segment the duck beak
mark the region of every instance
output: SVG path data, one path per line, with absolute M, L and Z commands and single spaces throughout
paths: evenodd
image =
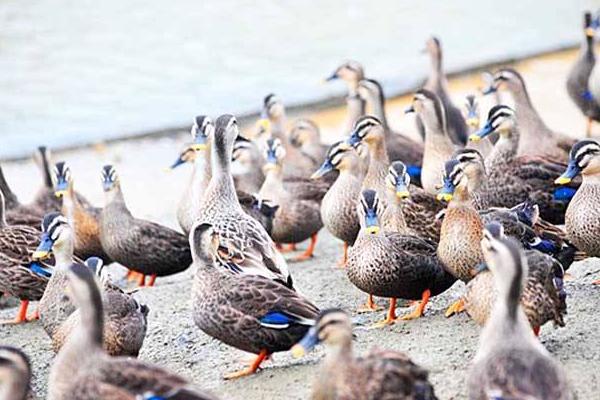
M 415 111 L 414 105 L 411 105 L 407 107 L 404 111 L 405 114 L 414 113 Z
M 196 138 L 194 143 L 190 146 L 192 150 L 199 151 L 203 151 L 207 149 L 207 137 L 201 134 L 196 137 Z
M 300 358 L 304 356 L 314 348 L 319 342 L 317 327 L 313 326 L 308 331 L 301 341 L 294 345 L 291 349 L 292 356 L 295 358 Z
M 369 234 L 375 234 L 379 233 L 380 229 L 377 217 L 373 211 L 369 210 L 365 218 L 366 232 Z
M 270 128 L 270 120 L 264 116 L 260 119 L 258 120 L 257 125 L 258 128 L 263 131 L 267 131 L 268 132 Z
M 485 95 L 486 95 L 497 92 L 498 89 L 494 81 L 488 87 L 482 90 L 482 94 Z
M 560 177 L 556 179 L 554 183 L 560 185 L 564 185 L 569 183 L 580 173 L 581 169 L 579 168 L 574 160 L 570 160 L 568 164 L 568 166 L 566 170 Z
M 410 197 L 410 193 L 404 182 L 398 182 L 395 186 L 395 194 L 398 199 L 403 200 L 407 199 Z
M 339 79 L 339 76 L 336 71 L 329 76 L 323 79 L 323 83 L 325 83 L 333 81 Z
M 453 196 L 455 188 L 451 181 L 448 179 L 444 179 L 444 184 L 442 188 L 441 189 L 440 193 L 438 193 L 436 197 L 438 201 L 446 202 L 446 203 L 450 202 L 453 198 Z
M 467 117 L 466 122 L 469 127 L 474 128 L 478 128 L 480 123 L 480 119 L 479 118 L 474 110 L 469 110 L 467 114 Z
M 55 186 L 55 196 L 58 198 L 62 198 L 67 193 L 68 185 L 67 181 L 63 178 L 62 177 L 57 180 L 57 182 Z
M 346 142 L 346 144 L 355 148 L 357 148 L 361 142 L 361 139 L 358 134 L 356 130 L 354 131 L 353 131 L 347 139 Z
M 326 159 L 317 171 L 312 174 L 310 178 L 313 179 L 317 179 L 325 175 L 334 169 L 333 165 L 329 159 Z
M 493 132 L 493 129 L 489 123 L 486 123 L 486 124 L 483 128 L 469 136 L 469 141 L 476 142 L 477 142 L 484 138 Z
M 169 168 L 171 170 L 172 170 L 186 163 L 186 161 L 182 158 L 181 154 Z
M 39 261 L 44 260 L 49 258 L 54 243 L 47 233 L 43 233 L 41 237 L 40 243 L 35 251 L 32 255 L 32 259 L 35 261 Z

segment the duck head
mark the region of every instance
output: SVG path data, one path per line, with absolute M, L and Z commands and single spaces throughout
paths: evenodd
M 311 179 L 317 179 L 336 169 L 341 170 L 353 168 L 358 162 L 358 155 L 352 147 L 345 141 L 339 141 L 330 146 L 324 161 L 320 167 L 311 177 Z
M 580 172 L 584 175 L 594 175 L 600 173 L 600 145 L 594 140 L 585 139 L 574 144 L 570 152 L 568 165 L 566 170 L 560 177 L 555 180 L 556 184 L 564 185 L 570 183 Z
M 473 142 L 479 141 L 493 133 L 498 132 L 500 136 L 507 137 L 511 135 L 516 123 L 515 114 L 513 109 L 505 105 L 496 105 L 490 109 L 486 123 L 481 129 L 469 136 L 469 140 Z
M 514 69 L 510 68 L 503 68 L 496 72 L 490 82 L 488 87 L 483 90 L 484 95 L 490 94 L 500 90 L 505 90 L 512 93 L 526 93 L 526 87 L 525 82 L 521 74 Z
M 72 229 L 68 222 L 67 218 L 62 215 L 58 212 L 52 212 L 44 216 L 41 227 L 42 231 L 40 242 L 32 257 L 33 261 L 38 261 L 48 259 L 53 253 L 57 257 L 64 255 L 66 259 L 71 259 L 73 250 L 73 234 Z
M 445 132 L 446 126 L 446 120 L 444 108 L 440 98 L 434 93 L 425 89 L 421 89 L 414 94 L 411 105 L 405 109 L 405 113 L 416 113 L 422 120 L 426 128 L 431 128 L 427 131 L 436 132 Z
M 341 347 L 350 345 L 352 341 L 352 323 L 347 313 L 340 309 L 328 309 L 321 312 L 314 325 L 308 331 L 304 337 L 295 345 L 291 349 L 292 355 L 297 358 L 301 357 L 308 353 L 319 343 L 324 343 L 329 346 L 334 346 Z
M 410 194 L 408 189 L 410 184 L 410 177 L 407 171 L 405 164 L 400 161 L 395 161 L 390 165 L 386 179 L 386 185 L 389 191 L 393 194 L 394 198 L 400 200 L 404 200 L 410 197 Z
M 286 153 L 285 149 L 279 139 L 275 138 L 276 139 L 267 139 L 265 148 L 264 155 L 266 161 L 262 171 L 266 172 L 280 170 Z
M 308 144 L 320 143 L 320 132 L 319 128 L 315 122 L 311 120 L 307 119 L 300 119 L 295 121 L 290 132 L 290 142 L 293 146 L 297 147 L 301 147 Z
M 63 161 L 56 163 L 53 170 L 53 176 L 54 190 L 56 197 L 61 198 L 66 195 L 68 191 L 72 184 L 71 172 L 69 166 Z
M 354 89 L 357 85 L 358 81 L 364 78 L 364 69 L 362 65 L 356 61 L 350 60 L 345 62 L 335 69 L 335 71 L 324 80 L 327 82 L 333 81 L 339 79 L 340 79 L 346 82 L 350 86 Z
M 470 128 L 475 129 L 479 128 L 480 123 L 479 110 L 479 105 L 477 99 L 474 95 L 469 95 L 465 97 L 464 109 L 464 113 L 465 119 L 467 124 Z
M 362 142 L 368 146 L 380 142 L 384 137 L 384 132 L 380 121 L 375 116 L 365 115 L 356 120 L 351 133 L 345 142 L 356 149 Z

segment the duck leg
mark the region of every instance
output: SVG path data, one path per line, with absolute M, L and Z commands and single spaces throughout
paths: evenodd
M 141 273 L 138 273 L 138 286 L 143 287 L 146 285 L 145 282 L 145 275 Z
M 447 317 L 449 317 L 455 314 L 457 314 L 465 310 L 465 303 L 463 298 L 461 298 L 455 302 L 446 310 L 445 315 Z
M 375 303 L 373 295 L 370 294 L 368 297 L 367 303 L 358 308 L 357 312 L 360 313 L 364 313 L 378 311 L 381 307 Z
M 225 380 L 229 380 L 251 375 L 255 373 L 259 368 L 261 363 L 268 357 L 268 353 L 266 349 L 262 349 L 252 364 L 246 368 L 242 370 L 225 375 L 224 378 Z
M 316 233 L 311 236 L 311 241 L 309 246 L 304 253 L 294 259 L 294 261 L 303 261 L 309 259 L 313 257 L 314 250 L 316 243 L 317 239 L 317 235 Z
M 423 316 L 425 308 L 428 302 L 431 295 L 431 291 L 428 289 L 423 292 L 421 301 L 417 307 L 410 313 L 401 317 L 400 319 L 403 320 L 410 320 L 419 318 Z
M 347 263 L 348 255 L 348 250 L 349 246 L 347 242 L 344 242 L 343 249 L 343 255 L 341 259 L 337 262 L 336 266 L 339 268 L 345 268 Z
M 386 318 L 382 321 L 379 322 L 375 324 L 371 327 L 372 329 L 381 328 L 392 324 L 396 322 L 397 318 L 396 313 L 396 305 L 397 301 L 396 298 L 391 298 L 389 307 Z
M 156 274 L 152 274 L 150 277 L 149 281 L 147 285 L 147 286 L 151 287 L 154 286 L 157 276 Z
M 1 321 L 0 324 L 20 324 L 28 321 L 27 318 L 27 311 L 29 303 L 29 300 L 21 300 L 20 302 L 20 306 L 16 316 L 13 320 L 9 320 Z

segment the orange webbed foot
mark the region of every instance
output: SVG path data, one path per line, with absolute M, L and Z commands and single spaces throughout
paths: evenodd
M 465 309 L 465 303 L 463 298 L 461 298 L 455 302 L 446 310 L 445 315 L 447 317 L 463 312 Z

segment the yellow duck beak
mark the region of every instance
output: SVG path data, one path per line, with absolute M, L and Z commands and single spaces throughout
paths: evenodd
M 370 226 L 366 228 L 366 232 L 370 234 L 377 234 L 380 230 L 379 226 Z
M 40 250 L 36 250 L 32 255 L 32 259 L 35 261 L 45 260 L 46 259 L 50 257 L 50 252 L 48 251 Z
M 190 146 L 194 151 L 203 151 L 207 149 L 207 145 L 204 143 L 195 143 Z
M 478 118 L 472 118 L 474 117 L 467 119 L 466 122 L 469 127 L 475 128 L 479 127 L 480 122 Z
M 396 191 L 396 197 L 402 200 L 407 199 L 410 197 L 410 193 L 407 191 Z
M 306 351 L 302 345 L 298 344 L 296 344 L 290 349 L 291 353 L 294 358 L 301 358 L 305 356 L 306 355 Z
M 478 142 L 482 139 L 477 135 L 475 134 L 471 134 L 468 138 L 469 141 L 474 142 Z
M 270 124 L 271 126 L 269 119 L 265 118 L 261 118 L 261 119 L 257 121 L 257 127 L 266 131 L 268 131 L 270 128 Z
M 453 196 L 452 194 L 448 193 L 439 193 L 436 198 L 437 198 L 438 201 L 449 202 L 452 200 Z
M 554 181 L 555 184 L 564 185 L 569 183 L 573 180 L 572 179 L 566 176 L 562 175 Z
M 65 190 L 57 190 L 56 192 L 55 190 L 55 195 L 57 198 L 61 198 L 67 194 L 67 191 Z

